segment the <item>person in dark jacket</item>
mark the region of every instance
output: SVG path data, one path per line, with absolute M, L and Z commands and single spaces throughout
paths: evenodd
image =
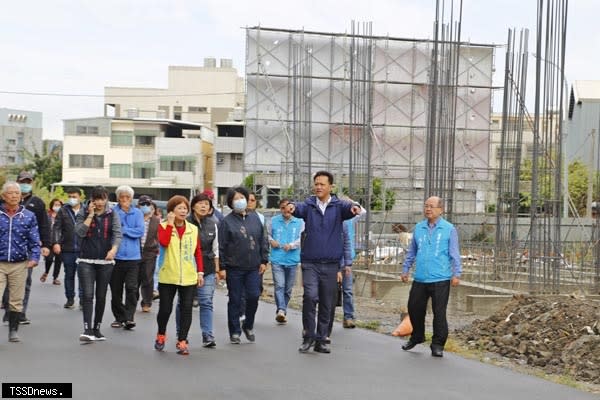
M 110 327 L 117 328 L 123 327 L 128 330 L 133 329 L 136 325 L 134 317 L 139 295 L 138 288 L 139 268 L 141 261 L 141 248 L 140 241 L 145 231 L 144 216 L 140 209 L 132 206 L 134 191 L 130 186 L 122 185 L 117 188 L 115 192 L 118 203 L 112 210 L 118 214 L 121 225 L 122 240 L 115 258 L 115 265 L 112 272 L 110 284 L 111 290 L 111 308 L 115 319 Z M 125 292 L 125 301 L 123 304 L 123 292 Z
M 61 283 L 59 277 L 62 261 L 60 254 L 56 254 L 51 250 L 49 255 L 45 257 L 45 271 L 40 278 L 40 282 L 44 283 L 48 277 L 48 275 L 53 264 L 54 264 L 53 277 L 53 285 L 60 285 Z M 52 235 L 52 229 L 56 219 L 58 212 L 63 205 L 63 202 L 57 198 L 53 198 L 50 202 L 48 211 L 48 215 L 51 229 L 51 237 Z
M 76 234 L 82 239 L 80 255 L 77 260 L 78 268 L 79 283 L 83 290 L 83 313 L 84 331 L 80 336 L 80 342 L 89 342 L 106 340 L 100 329 L 105 307 L 106 294 L 114 264 L 115 257 L 122 239 L 121 226 L 118 214 L 108 207 L 108 191 L 102 186 L 97 186 L 92 190 L 90 201 L 85 209 L 78 213 L 75 228 Z M 94 317 L 94 322 L 92 325 L 92 316 L 94 309 L 94 294 L 96 299 Z
M 337 291 L 337 283 L 342 281 L 342 271 L 340 261 L 343 256 L 343 221 L 351 218 L 361 213 L 360 204 L 347 201 L 339 200 L 336 195 L 331 195 L 332 186 L 334 182 L 332 174 L 326 171 L 318 171 L 313 178 L 315 195 L 310 197 L 303 202 L 291 203 L 288 206 L 295 217 L 305 219 L 305 236 L 301 254 L 302 271 L 304 292 L 302 313 L 303 323 L 303 342 L 298 351 L 305 353 L 314 345 L 314 351 L 322 353 L 330 353 L 330 347 L 327 341 L 331 311 Z M 318 318 L 318 324 L 315 321 L 317 303 L 319 305 Z
M 52 230 L 52 249 L 54 253 L 62 257 L 64 268 L 64 281 L 66 301 L 63 308 L 74 308 L 75 286 L 75 278 L 77 271 L 77 266 L 76 259 L 78 258 L 80 250 L 80 239 L 75 232 L 76 217 L 81 209 L 81 189 L 77 187 L 70 187 L 66 189 L 68 198 L 66 203 L 58 212 Z M 81 286 L 79 286 L 80 305 L 81 304 L 82 294 Z
M 21 205 L 35 214 L 37 222 L 41 244 L 41 255 L 45 257 L 50 254 L 51 241 L 50 238 L 50 225 L 45 203 L 42 199 L 32 194 L 32 190 L 34 178 L 32 174 L 26 171 L 22 171 L 18 174 L 17 181 L 21 190 Z M 23 301 L 23 311 L 19 318 L 19 324 L 29 324 L 30 322 L 26 315 L 31 290 L 32 278 L 32 268 L 27 270 L 27 276 L 25 290 L 25 295 Z M 8 288 L 4 294 L 3 302 L 5 309 L 8 309 Z
M 157 232 L 160 221 L 159 217 L 155 213 L 151 196 L 143 195 L 139 197 L 137 204 L 144 217 L 144 234 L 141 239 L 142 259 L 139 270 L 138 284 L 141 297 L 141 306 L 143 312 L 150 312 L 153 298 L 154 278 L 154 274 L 159 247 Z
M 188 221 L 197 226 L 202 250 L 204 270 L 204 285 L 196 290 L 199 302 L 199 307 L 200 327 L 202 332 L 203 344 L 204 347 L 212 348 L 216 346 L 213 328 L 213 298 L 217 280 L 216 276 L 219 272 L 219 249 L 217 219 L 212 216 L 214 208 L 211 199 L 205 194 L 198 194 L 191 200 L 191 207 L 192 211 L 188 219 Z
M 2 188 L 2 194 L 3 203 L 0 207 L 0 292 L 4 292 L 6 287 L 10 288 L 7 308 L 9 327 L 9 341 L 14 342 L 20 341 L 17 332 L 24 299 L 25 285 L 27 273 L 38 264 L 40 256 L 40 241 L 37 220 L 34 214 L 19 204 L 21 197 L 20 186 L 15 182 L 6 182 Z
M 220 270 L 221 277 L 226 279 L 229 292 L 228 309 L 228 325 L 231 344 L 241 344 L 240 337 L 242 331 L 250 342 L 255 342 L 254 324 L 255 314 L 258 306 L 260 279 L 265 270 L 268 259 L 268 245 L 267 238 L 260 220 L 256 214 L 247 210 L 248 199 L 249 195 L 247 189 L 240 187 L 230 188 L 227 194 L 227 204 L 233 211 L 225 217 L 219 226 L 218 238 L 219 242 Z M 241 298 L 243 292 L 245 294 L 246 302 L 244 322 L 242 326 L 239 319 Z

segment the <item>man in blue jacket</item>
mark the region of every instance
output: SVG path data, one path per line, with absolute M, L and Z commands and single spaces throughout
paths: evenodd
M 134 191 L 130 186 L 123 185 L 118 187 L 115 191 L 118 203 L 113 209 L 118 216 L 121 224 L 122 240 L 115 256 L 115 265 L 111 275 L 110 283 L 111 293 L 111 307 L 115 320 L 110 326 L 114 328 L 123 327 L 128 330 L 133 329 L 136 325 L 134 318 L 138 297 L 138 282 L 139 268 L 141 261 L 141 239 L 145 231 L 145 225 L 142 211 L 138 208 L 132 206 Z M 123 303 L 123 288 L 125 288 L 125 303 Z
M 448 325 L 446 317 L 446 312 L 449 296 L 450 286 L 456 286 L 460 283 L 461 265 L 457 231 L 453 225 L 441 217 L 444 205 L 441 198 L 433 196 L 427 199 L 424 206 L 424 214 L 426 219 L 416 225 L 413 233 L 413 237 L 406 256 L 401 277 L 403 282 L 408 282 L 408 273 L 411 266 L 416 260 L 416 266 L 408 302 L 408 311 L 413 328 L 412 334 L 408 342 L 402 346 L 402 350 L 409 350 L 425 340 L 425 318 L 428 299 L 432 298 L 433 324 L 433 332 L 431 348 L 431 354 L 435 357 L 443 357 L 443 351 L 448 335 Z
M 337 281 L 341 282 L 342 278 L 340 261 L 343 255 L 343 221 L 361 213 L 360 204 L 339 200 L 335 195 L 331 195 L 331 190 L 334 182 L 333 175 L 326 171 L 318 171 L 313 178 L 314 185 L 313 190 L 315 195 L 308 198 L 303 202 L 291 203 L 288 207 L 295 217 L 305 220 L 305 235 L 301 253 L 304 292 L 302 313 L 303 323 L 303 342 L 298 351 L 305 353 L 314 345 L 314 351 L 322 353 L 331 353 L 327 340 L 330 316 L 337 292 Z M 315 321 L 317 303 L 319 305 L 318 322 Z
M 5 288 L 9 288 L 7 309 L 9 326 L 9 341 L 14 342 L 20 341 L 17 334 L 20 316 L 23 309 L 27 273 L 38 264 L 40 256 L 40 238 L 36 216 L 23 205 L 20 205 L 21 197 L 21 191 L 19 185 L 15 182 L 6 182 L 2 188 L 2 194 L 3 203 L 0 207 L 0 293 L 3 293 Z

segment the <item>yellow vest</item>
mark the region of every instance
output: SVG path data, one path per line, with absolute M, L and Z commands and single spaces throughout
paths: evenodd
M 170 242 L 168 247 L 161 246 L 160 252 L 159 263 L 160 268 L 159 273 L 159 283 L 172 284 L 184 286 L 196 285 L 198 279 L 196 262 L 194 256 L 198 242 L 198 230 L 196 226 L 186 221 L 185 222 L 185 231 L 181 238 L 179 238 L 176 228 L 173 226 Z M 161 224 L 165 229 L 168 222 L 162 222 Z

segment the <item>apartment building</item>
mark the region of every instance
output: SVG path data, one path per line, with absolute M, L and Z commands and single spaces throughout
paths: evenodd
M 30 154 L 41 153 L 43 143 L 42 140 L 42 113 L 34 111 L 22 110 L 6 108 L 0 108 L 0 165 L 2 166 L 22 164 L 26 162 L 25 155 Z
M 87 189 L 97 185 L 104 185 L 112 192 L 117 186 L 126 184 L 133 187 L 137 194 L 150 194 L 154 199 L 166 200 L 177 193 L 188 197 L 200 188 L 209 187 L 213 183 L 206 173 L 206 165 L 211 165 L 215 135 L 211 129 L 201 124 L 180 120 L 141 118 L 96 117 L 64 120 L 63 163 L 63 180 L 58 185 L 66 186 L 75 185 Z
M 221 204 L 227 188 L 240 184 L 243 178 L 243 147 L 244 135 L 243 112 L 245 99 L 243 78 L 239 77 L 230 59 L 221 59 L 218 67 L 216 58 L 204 58 L 204 66 L 168 66 L 168 87 L 162 88 L 105 87 L 105 115 L 117 118 L 165 118 L 173 120 L 182 120 L 200 124 L 211 128 L 217 133 L 215 137 L 215 153 L 212 157 L 213 164 L 207 166 L 206 173 L 210 176 L 214 170 L 216 174 L 204 188 L 213 189 L 217 194 Z

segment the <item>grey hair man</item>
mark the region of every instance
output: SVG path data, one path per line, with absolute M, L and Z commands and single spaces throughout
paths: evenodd
M 7 309 L 9 325 L 9 341 L 14 342 L 21 341 L 17 334 L 20 316 L 23 309 L 23 302 L 28 271 L 38 264 L 40 256 L 40 239 L 36 216 L 24 206 L 20 204 L 21 198 L 21 191 L 19 185 L 15 182 L 6 182 L 2 187 L 1 195 L 4 202 L 0 205 L 0 294 L 7 286 L 9 289 Z

